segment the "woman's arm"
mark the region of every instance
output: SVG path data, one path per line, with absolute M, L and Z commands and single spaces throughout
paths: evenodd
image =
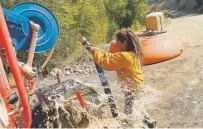
M 102 68 L 105 70 L 113 71 L 117 71 L 122 69 L 126 67 L 128 67 L 128 62 L 127 62 L 125 57 L 124 56 L 121 52 L 113 53 L 105 52 L 101 50 L 95 49 L 93 53 L 93 57 L 95 62 Z

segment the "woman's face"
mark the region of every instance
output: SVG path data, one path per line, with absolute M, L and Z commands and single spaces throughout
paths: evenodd
M 125 42 L 124 40 L 123 44 L 120 40 L 116 39 L 116 47 L 120 50 L 118 51 L 122 51 L 126 50 L 127 44 L 126 40 Z

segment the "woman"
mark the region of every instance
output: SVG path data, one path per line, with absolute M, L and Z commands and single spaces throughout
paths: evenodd
M 125 95 L 125 107 L 124 111 L 127 115 L 132 113 L 133 102 L 134 102 L 136 95 L 140 90 L 143 86 L 144 82 L 143 76 L 142 67 L 143 54 L 139 43 L 139 39 L 135 34 L 133 31 L 127 30 L 126 31 L 122 31 L 117 33 L 116 36 L 116 43 L 111 45 L 110 50 L 110 52 L 105 52 L 94 47 L 89 47 L 88 49 L 93 55 L 94 60 L 99 66 L 105 70 L 112 71 L 116 71 L 118 75 L 119 82 L 120 82 L 123 88 L 121 89 L 124 91 Z

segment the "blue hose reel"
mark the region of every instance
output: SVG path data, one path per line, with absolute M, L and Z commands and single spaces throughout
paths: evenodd
M 32 33 L 30 22 L 31 21 L 32 21 L 37 24 L 40 25 L 40 31 L 39 29 L 35 52 L 38 53 L 45 52 L 51 49 L 55 44 L 56 43 L 59 36 L 59 26 L 56 19 L 52 13 L 48 9 L 43 6 L 36 3 L 27 2 L 25 3 L 21 3 L 15 6 L 10 10 L 3 9 L 7 24 L 10 35 L 11 38 L 16 51 L 21 50 L 29 51 L 31 41 Z

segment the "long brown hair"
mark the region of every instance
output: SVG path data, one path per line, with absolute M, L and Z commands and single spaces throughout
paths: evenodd
M 122 42 L 122 43 L 126 41 L 127 42 L 127 46 L 126 51 L 133 51 L 138 59 L 139 59 L 142 66 L 143 62 L 143 53 L 140 45 L 138 36 L 132 31 L 130 30 L 127 30 L 119 32 L 116 34 L 116 39 Z

